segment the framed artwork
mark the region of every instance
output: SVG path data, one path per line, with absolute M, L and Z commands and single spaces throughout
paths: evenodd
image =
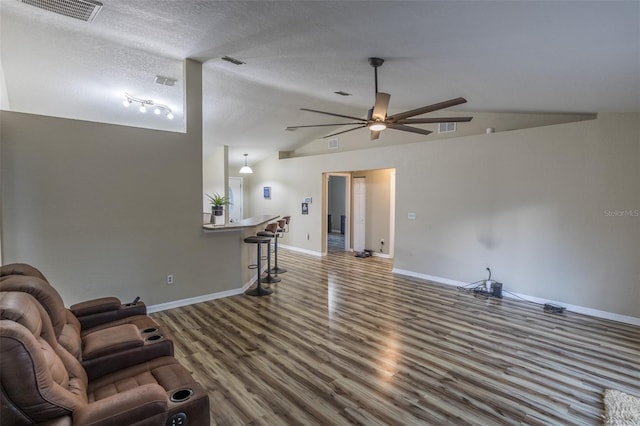
M 263 193 L 264 199 L 271 199 L 271 187 L 265 186 L 263 189 Z

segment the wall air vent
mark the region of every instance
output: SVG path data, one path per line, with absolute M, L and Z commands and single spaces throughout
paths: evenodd
M 40 8 L 47 11 L 88 22 L 92 22 L 95 18 L 103 6 L 103 4 L 97 1 L 89 0 L 18 0 L 19 2 Z
M 455 132 L 457 128 L 456 126 L 456 122 L 449 122 L 447 123 L 439 123 L 438 132 L 438 133 L 442 133 Z

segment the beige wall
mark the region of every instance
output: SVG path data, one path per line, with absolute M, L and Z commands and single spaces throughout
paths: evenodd
M 28 262 L 39 268 L 59 290 L 67 304 L 98 296 L 113 295 L 129 300 L 139 295 L 150 305 L 238 288 L 243 284 L 240 274 L 240 233 L 203 234 L 202 228 L 202 140 L 200 64 L 187 61 L 188 106 L 188 134 L 174 133 L 1 111 L 3 262 Z M 175 284 L 166 285 L 167 274 L 174 274 Z
M 491 127 L 497 132 L 553 125 L 595 119 L 596 114 L 547 114 L 513 113 L 466 112 L 456 111 L 437 111 L 429 114 L 430 118 L 453 116 L 473 116 L 472 122 L 458 123 L 456 132 L 444 133 L 438 133 L 438 124 L 428 124 L 419 126 L 432 132 L 427 138 L 430 140 L 458 138 L 464 136 L 478 135 L 485 134 L 487 128 Z M 328 139 L 317 139 L 293 151 L 287 153 L 287 157 L 295 157 L 357 150 L 419 142 L 424 140 L 424 136 L 400 131 L 391 130 L 382 134 L 378 140 L 371 142 L 367 129 L 360 129 L 330 138 L 338 141 L 338 148 L 328 150 Z M 333 129 L 334 133 L 354 126 L 344 126 L 346 127 Z
M 322 172 L 395 168 L 397 173 L 395 268 L 457 281 L 470 282 L 485 278 L 485 267 L 490 266 L 506 290 L 628 316 L 640 317 L 640 217 L 634 216 L 640 206 L 640 113 L 624 114 L 602 114 L 594 120 L 444 140 L 438 140 L 365 150 L 279 160 L 275 156 L 256 165 L 251 194 L 254 214 L 273 212 L 292 215 L 291 230 L 284 243 L 319 254 L 322 244 L 320 200 L 322 196 Z M 305 195 L 315 197 L 308 216 L 300 215 L 299 204 Z M 258 190 L 267 183 L 274 188 L 274 198 L 268 202 L 260 199 Z M 408 212 L 416 213 L 416 220 L 408 220 Z

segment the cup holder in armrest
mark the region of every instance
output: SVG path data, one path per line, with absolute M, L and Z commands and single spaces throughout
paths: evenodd
M 163 338 L 163 336 L 159 335 L 153 335 L 148 337 L 144 340 L 149 341 L 155 341 L 159 340 Z
M 151 328 L 147 328 L 142 331 L 142 333 L 152 333 L 158 331 L 158 328 L 153 327 Z
M 171 394 L 170 399 L 173 402 L 183 402 L 189 399 L 193 394 L 193 390 L 191 389 L 181 389 L 176 391 Z

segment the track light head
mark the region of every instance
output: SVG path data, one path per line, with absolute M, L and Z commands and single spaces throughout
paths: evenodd
M 174 118 L 174 116 L 171 110 L 168 106 L 156 103 L 152 100 L 139 98 L 132 96 L 125 92 L 125 98 L 122 103 L 124 107 L 129 107 L 133 102 L 141 104 L 138 109 L 141 113 L 146 113 L 148 107 L 152 107 L 155 115 L 161 115 L 164 113 L 165 117 L 170 120 Z

